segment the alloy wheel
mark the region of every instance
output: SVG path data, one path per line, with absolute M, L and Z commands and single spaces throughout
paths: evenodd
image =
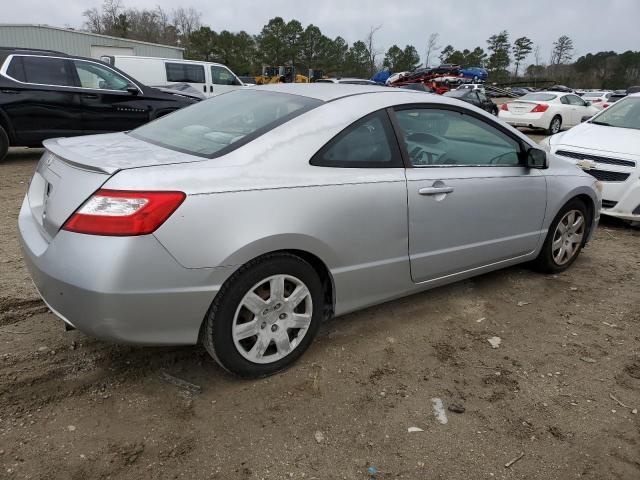
M 307 286 L 295 276 L 281 274 L 268 277 L 254 285 L 244 296 L 240 302 L 234 317 L 232 327 L 232 337 L 237 351 L 246 359 L 254 363 L 264 364 L 278 361 L 291 353 L 299 346 L 311 323 L 313 312 L 313 306 L 311 294 Z
M 582 213 L 577 210 L 570 210 L 565 214 L 557 225 L 553 238 L 552 249 L 552 254 L 554 262 L 558 265 L 564 265 L 576 256 L 582 243 L 585 231 L 585 219 Z
M 559 132 L 560 130 L 561 123 L 560 119 L 556 117 L 556 118 L 553 119 L 551 125 L 551 129 L 552 134 L 555 134 Z

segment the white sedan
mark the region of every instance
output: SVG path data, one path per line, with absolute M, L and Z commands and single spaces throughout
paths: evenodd
M 599 110 L 602 110 L 612 94 L 612 91 L 590 91 L 582 95 L 583 100 L 591 103 L 595 107 Z
M 574 93 L 548 92 L 536 92 L 525 95 L 514 101 L 501 105 L 499 115 L 501 119 L 512 126 L 547 130 L 550 135 L 558 133 L 564 128 L 568 128 L 580 124 L 585 117 L 591 117 L 600 111 Z
M 601 213 L 619 218 L 640 227 L 640 94 L 633 94 L 615 103 L 590 120 L 568 131 L 548 138 L 543 141 L 543 146 L 556 156 L 572 160 L 591 175 L 602 182 L 602 208 Z

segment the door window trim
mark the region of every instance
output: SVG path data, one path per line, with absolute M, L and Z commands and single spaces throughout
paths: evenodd
M 402 104 L 387 108 L 400 150 L 405 168 L 503 168 L 522 168 L 525 164 L 524 152 L 529 145 L 500 124 L 477 113 L 455 105 L 439 104 L 414 103 L 412 104 Z M 441 165 L 412 165 L 404 140 L 404 135 L 399 125 L 396 114 L 397 111 L 408 110 L 413 110 L 415 109 L 447 110 L 470 116 L 482 122 L 504 134 L 518 144 L 520 150 L 518 153 L 520 163 L 517 165 L 490 165 L 476 164 L 463 165 L 455 164 L 449 165 L 445 164 Z
M 397 133 L 393 125 L 393 121 L 390 116 L 388 108 L 381 108 L 358 118 L 327 141 L 311 158 L 308 163 L 312 166 L 331 168 L 350 168 L 369 169 L 392 168 L 405 168 L 405 163 Z M 387 125 L 382 127 L 389 127 L 387 139 L 392 158 L 390 162 L 360 162 L 338 161 L 329 163 L 322 158 L 324 154 L 338 142 L 347 135 L 364 120 L 375 115 L 381 115 L 386 119 Z
M 73 86 L 45 84 L 19 81 L 6 73 L 13 58 L 16 57 L 26 57 L 49 58 L 58 59 L 71 62 L 77 60 L 95 64 L 108 69 L 125 78 L 133 85 L 137 88 L 140 94 L 144 94 L 144 93 L 138 84 L 125 74 L 115 70 L 105 63 L 103 62 L 82 58 L 69 56 L 70 57 L 63 57 L 47 55 L 23 54 L 9 54 L 0 69 L 0 75 L 17 83 L 24 85 L 44 86 L 58 88 L 79 89 L 91 91 L 125 93 L 127 92 L 122 90 L 100 89 L 91 88 L 78 85 Z M 77 73 L 73 76 L 77 78 Z

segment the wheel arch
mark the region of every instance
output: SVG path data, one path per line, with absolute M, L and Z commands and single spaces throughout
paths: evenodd
M 584 244 L 586 244 L 591 235 L 594 223 L 594 219 L 597 218 L 598 207 L 597 203 L 598 203 L 597 197 L 590 187 L 585 186 L 581 186 L 571 190 L 563 197 L 554 203 L 554 205 L 552 212 L 548 217 L 547 228 L 566 204 L 574 200 L 579 200 L 584 204 L 587 209 L 588 223 L 588 228 L 587 235 L 585 235 Z

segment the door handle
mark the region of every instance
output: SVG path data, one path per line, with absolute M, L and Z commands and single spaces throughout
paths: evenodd
M 87 99 L 94 99 L 98 98 L 98 95 L 96 94 L 82 94 L 81 97 Z
M 454 189 L 453 187 L 424 187 L 417 190 L 420 195 L 431 195 L 446 194 L 451 193 L 455 190 Z
M 207 87 L 206 85 L 207 84 L 203 85 L 203 90 L 205 94 L 207 91 Z
M 209 92 L 212 93 L 213 91 L 213 87 L 211 84 L 209 87 Z

